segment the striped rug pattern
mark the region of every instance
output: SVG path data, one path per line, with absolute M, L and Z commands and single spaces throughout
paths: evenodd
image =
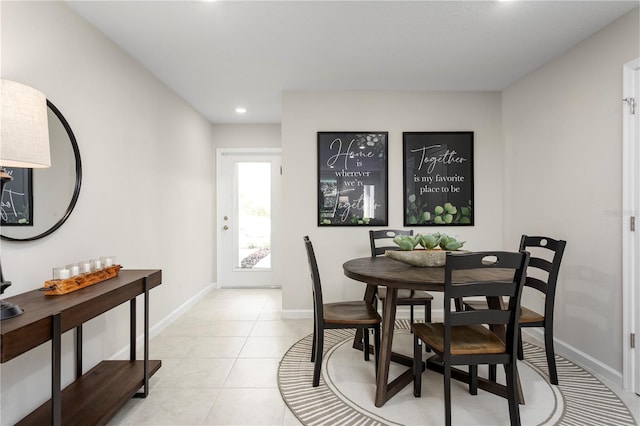
M 556 363 L 558 375 L 559 387 L 565 403 L 563 415 L 559 424 L 575 426 L 600 425 L 613 425 L 617 426 L 636 425 L 634 418 L 624 403 L 605 385 L 587 371 L 556 354 Z M 525 362 L 544 372 L 545 376 L 548 377 L 548 370 L 544 348 L 524 342 Z
M 278 371 L 278 384 L 283 399 L 294 414 L 304 425 L 313 426 L 345 425 L 364 426 L 385 426 L 389 424 L 371 417 L 369 413 L 340 399 L 321 379 L 320 385 L 314 389 L 311 385 L 313 374 L 313 365 L 310 361 L 312 342 L 312 334 L 302 339 L 291 347 L 281 361 Z M 602 426 L 606 425 L 627 426 L 636 425 L 634 418 L 622 401 L 605 385 L 585 370 L 556 354 L 559 383 L 558 387 L 565 403 L 563 415 L 556 424 L 571 426 Z M 547 374 L 547 367 L 544 349 L 525 342 L 525 362 Z M 325 352 L 337 344 L 353 338 L 354 330 L 326 330 L 325 335 Z M 409 327 L 409 320 L 396 320 L 396 329 Z

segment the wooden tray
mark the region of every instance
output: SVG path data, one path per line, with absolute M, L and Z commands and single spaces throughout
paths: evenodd
M 83 274 L 68 279 L 48 280 L 44 282 L 44 287 L 50 290 L 45 291 L 45 295 L 63 295 L 118 276 L 121 266 L 122 265 L 114 265 L 95 272 Z

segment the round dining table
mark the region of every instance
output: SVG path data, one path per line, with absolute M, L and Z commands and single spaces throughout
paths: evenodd
M 437 291 L 444 292 L 445 267 L 417 267 L 383 256 L 351 259 L 343 264 L 344 275 L 350 278 L 367 284 L 364 300 L 373 304 L 378 286 L 385 286 L 387 290 L 383 311 L 382 330 L 376 386 L 375 405 L 380 408 L 393 396 L 413 381 L 412 359 L 404 355 L 392 352 L 393 335 L 396 313 L 398 289 Z M 451 279 L 457 283 L 491 280 L 500 281 L 513 280 L 514 270 L 509 269 L 471 270 L 455 271 Z M 478 387 L 506 398 L 506 387 L 493 381 L 478 377 Z M 391 360 L 406 365 L 409 369 L 389 383 L 389 370 Z M 452 377 L 464 381 L 468 381 L 468 373 L 455 369 L 452 373 Z M 441 372 L 441 364 L 429 358 L 425 367 Z M 486 298 L 490 308 L 500 306 L 504 302 L 499 298 Z M 354 348 L 363 349 L 361 329 L 354 339 Z M 518 382 L 520 403 L 525 402 Z M 504 328 L 495 328 L 494 332 L 504 335 Z

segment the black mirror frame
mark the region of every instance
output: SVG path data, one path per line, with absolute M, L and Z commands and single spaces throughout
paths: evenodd
M 77 202 L 80 192 L 82 177 L 82 168 L 79 148 L 75 136 L 68 123 L 62 114 L 53 103 L 47 100 L 47 105 L 54 113 L 58 118 L 64 127 L 69 137 L 75 157 L 75 168 L 76 176 L 74 192 L 70 202 L 64 214 L 52 227 L 38 235 L 25 238 L 15 238 L 6 236 L 0 234 L 0 239 L 7 241 L 32 241 L 40 239 L 51 234 L 63 225 L 72 212 Z

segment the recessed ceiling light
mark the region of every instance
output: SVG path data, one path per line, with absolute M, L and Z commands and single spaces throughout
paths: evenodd
M 235 110 L 236 113 L 243 114 L 247 112 L 247 109 L 243 107 L 237 107 Z

